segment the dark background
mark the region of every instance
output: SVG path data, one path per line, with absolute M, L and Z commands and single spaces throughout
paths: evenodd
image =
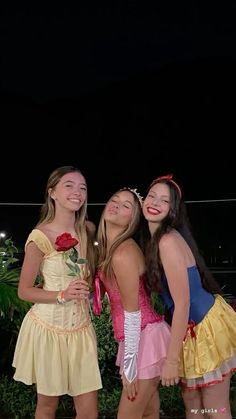
M 187 199 L 202 199 L 235 197 L 234 186 L 234 154 L 232 150 L 235 134 L 236 14 L 234 1 L 214 2 L 184 1 L 180 3 L 171 0 L 167 2 L 145 2 L 131 1 L 118 3 L 89 1 L 76 6 L 68 5 L 44 8 L 35 4 L 26 5 L 21 2 L 3 2 L 1 13 L 1 141 L 2 147 L 1 170 L 1 201 L 40 202 L 43 198 L 45 184 L 49 174 L 56 167 L 66 164 L 74 164 L 82 169 L 88 181 L 90 202 L 103 202 L 115 188 L 125 185 L 138 186 L 143 194 L 154 176 L 173 171 L 184 188 Z M 13 184 L 9 185 L 8 178 L 13 174 Z
M 50 172 L 59 166 L 71 164 L 80 168 L 87 179 L 90 203 L 103 203 L 117 188 L 125 186 L 137 187 L 143 195 L 151 180 L 158 175 L 173 173 L 184 190 L 186 201 L 230 199 L 236 198 L 235 183 L 235 154 L 232 150 L 235 142 L 235 100 L 236 48 L 235 1 L 215 2 L 184 1 L 180 3 L 171 0 L 167 2 L 100 2 L 90 1 L 76 6 L 68 4 L 54 8 L 48 5 L 46 10 L 37 4 L 3 3 L 1 13 L 1 166 L 1 203 L 41 203 L 44 198 L 44 189 Z M 236 266 L 235 245 L 235 202 L 189 204 L 190 216 L 196 236 L 209 262 L 217 259 L 222 266 Z M 6 230 L 21 244 L 37 220 L 39 207 L 0 205 L 0 228 Z M 102 207 L 90 205 L 88 216 L 97 223 Z

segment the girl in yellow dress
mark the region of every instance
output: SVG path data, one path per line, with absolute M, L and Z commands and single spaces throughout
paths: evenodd
M 37 395 L 36 419 L 54 419 L 58 404 L 59 396 L 67 394 L 73 397 L 76 414 L 76 419 L 97 419 L 97 390 L 101 388 L 101 380 L 98 363 L 96 338 L 89 312 L 89 292 L 88 281 L 94 272 L 93 248 L 86 222 L 87 202 L 87 185 L 84 177 L 78 169 L 71 166 L 65 166 L 57 169 L 50 175 L 46 189 L 46 201 L 42 208 L 41 219 L 26 241 L 24 261 L 21 272 L 18 293 L 21 299 L 34 303 L 24 319 L 19 334 L 16 346 L 13 363 L 15 370 L 14 379 L 29 385 L 36 383 Z M 35 282 L 39 273 L 43 279 L 43 288 L 35 287 Z

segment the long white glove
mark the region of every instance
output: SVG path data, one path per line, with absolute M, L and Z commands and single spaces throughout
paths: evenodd
M 134 312 L 130 312 L 124 311 L 124 333 L 125 339 L 124 362 L 124 373 L 130 384 L 137 376 L 137 360 L 139 345 L 141 329 L 141 310 Z

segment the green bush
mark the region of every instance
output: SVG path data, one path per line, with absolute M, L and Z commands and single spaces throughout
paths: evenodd
M 36 402 L 36 394 L 34 386 L 27 386 L 19 382 L 16 382 L 8 377 L 4 376 L 0 378 L 0 398 L 1 414 L 9 414 L 13 415 L 14 419 L 27 418 L 29 419 L 34 417 L 35 408 Z
M 181 390 L 179 386 L 175 386 L 165 387 L 160 386 L 160 395 L 161 409 L 161 413 L 162 413 L 164 417 L 165 415 L 175 417 L 173 418 L 183 415 L 185 410 L 183 403 L 181 394 Z
M 111 417 L 111 415 L 115 414 L 119 401 L 121 389 L 121 381 L 119 372 L 119 368 L 115 364 L 118 345 L 114 338 L 114 336 L 110 312 L 110 308 L 107 295 L 105 295 L 102 304 L 102 312 L 100 316 L 94 316 L 92 313 L 92 318 L 97 337 L 98 347 L 98 355 L 99 365 L 101 373 L 103 385 L 103 389 L 99 393 L 99 413 L 101 418 Z
M 16 324 L 19 325 L 25 313 L 30 306 L 30 304 L 26 302 L 20 300 L 17 295 L 18 281 L 19 283 L 20 268 L 18 265 L 18 260 L 15 256 L 18 252 L 18 250 L 11 239 L 6 239 L 0 248 L 0 316 L 5 319 L 10 320 L 14 323 L 16 320 Z
M 108 298 L 106 295 L 103 299 L 102 306 L 102 312 L 100 316 L 95 316 L 91 311 L 91 315 L 94 326 L 96 332 L 98 344 L 98 357 L 100 368 L 101 373 L 103 376 L 104 371 L 111 368 L 111 375 L 118 377 L 117 372 L 118 368 L 114 366 L 116 358 L 117 349 L 118 345 L 114 339 L 114 335 L 112 325 L 109 302 L 108 303 Z
M 18 250 L 14 245 L 12 239 L 8 239 L 1 243 L 0 250 L 0 333 L 1 337 L 0 344 L 0 369 L 2 373 L 11 373 L 11 364 L 18 332 L 22 321 L 25 314 L 29 308 L 30 304 L 19 299 L 17 293 L 20 272 L 20 268 L 18 265 L 18 259 L 14 256 L 18 254 Z

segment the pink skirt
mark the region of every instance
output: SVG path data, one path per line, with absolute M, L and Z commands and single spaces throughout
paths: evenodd
M 139 349 L 138 356 L 138 379 L 149 379 L 160 376 L 163 362 L 166 357 L 170 338 L 170 327 L 165 321 L 149 324 L 143 329 L 141 333 Z M 124 341 L 119 343 L 118 351 L 116 361 L 116 365 L 120 367 L 120 373 L 122 376 L 123 370 L 124 348 Z

